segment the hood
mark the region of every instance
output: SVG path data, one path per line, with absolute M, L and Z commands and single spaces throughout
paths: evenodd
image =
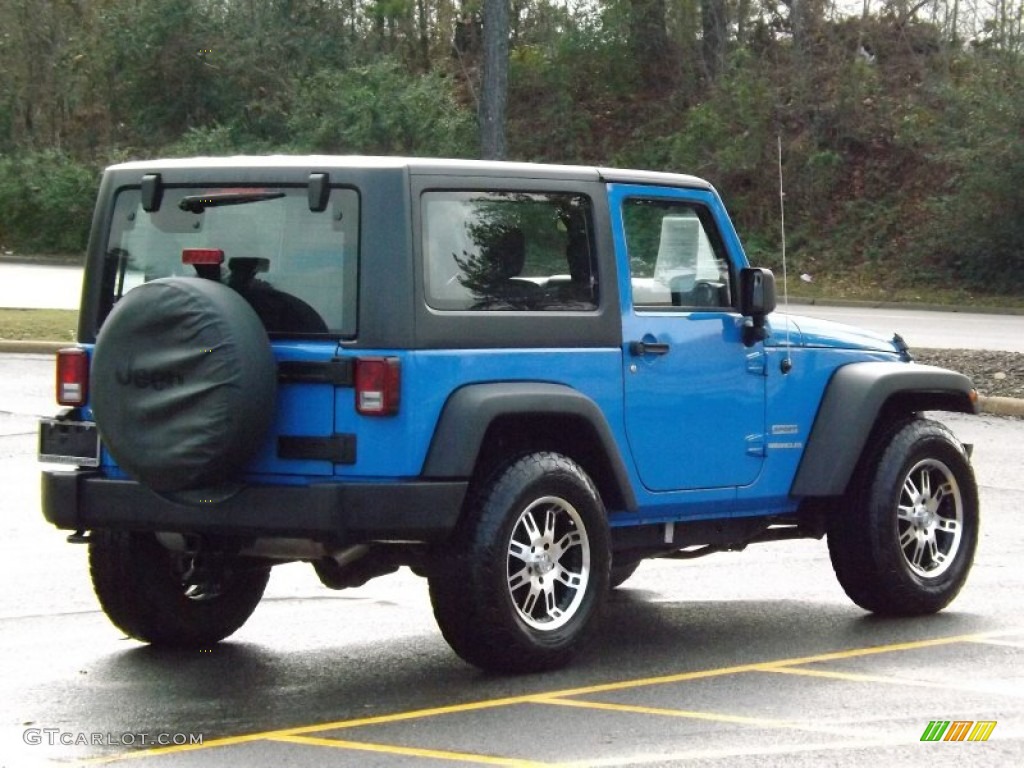
M 901 349 L 895 335 L 888 338 L 880 334 L 856 327 L 816 318 L 778 313 L 774 313 L 768 317 L 771 334 L 764 344 L 776 347 L 786 346 L 834 348 L 899 353 Z

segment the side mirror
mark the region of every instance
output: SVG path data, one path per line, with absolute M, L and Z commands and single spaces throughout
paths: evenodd
M 766 316 L 776 309 L 776 300 L 774 275 L 770 270 L 761 268 L 745 268 L 740 272 L 739 299 L 739 310 L 742 315 L 749 318 L 751 322 L 744 327 L 744 344 L 748 347 L 767 338 L 768 333 L 765 327 Z

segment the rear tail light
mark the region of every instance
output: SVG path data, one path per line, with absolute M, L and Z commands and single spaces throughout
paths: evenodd
M 67 348 L 57 351 L 57 362 L 56 397 L 58 404 L 66 406 L 81 406 L 87 402 L 89 377 L 89 359 L 85 350 L 78 348 Z
M 366 357 L 357 359 L 355 365 L 355 383 L 356 409 L 359 414 L 378 416 L 392 415 L 398 412 L 400 400 L 400 367 L 398 358 L 386 357 Z

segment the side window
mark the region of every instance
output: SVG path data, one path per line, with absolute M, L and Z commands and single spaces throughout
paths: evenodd
M 590 199 L 578 194 L 477 191 L 433 191 L 422 194 L 422 206 L 426 301 L 430 307 L 439 310 L 589 311 L 597 308 L 599 296 Z
M 732 298 L 730 266 L 710 216 L 703 208 L 678 201 L 663 200 L 629 199 L 624 204 L 623 217 L 630 268 L 632 293 L 634 306 L 643 308 L 672 307 L 709 308 L 732 306 Z

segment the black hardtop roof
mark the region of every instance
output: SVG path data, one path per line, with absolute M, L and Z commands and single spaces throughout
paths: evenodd
M 294 155 L 240 156 L 204 157 L 134 161 L 110 166 L 107 171 L 148 172 L 202 170 L 269 170 L 278 169 L 290 171 L 329 172 L 333 170 L 403 170 L 414 176 L 447 175 L 557 180 L 597 181 L 711 189 L 709 182 L 691 175 L 640 170 L 619 169 L 589 166 L 474 160 L 345 155 Z

